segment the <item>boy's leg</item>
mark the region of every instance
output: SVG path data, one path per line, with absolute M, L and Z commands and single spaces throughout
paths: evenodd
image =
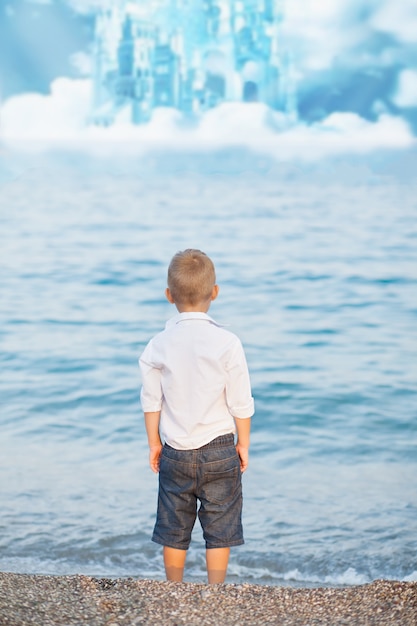
M 223 583 L 226 577 L 227 570 L 230 552 L 230 548 L 214 548 L 206 550 L 206 560 L 208 579 L 209 584 L 214 584 Z
M 185 550 L 177 549 L 166 546 L 164 546 L 163 552 L 166 577 L 168 581 L 182 582 L 187 551 Z
M 242 506 L 242 492 L 240 462 L 234 442 L 233 434 L 218 437 L 199 450 L 200 471 L 203 475 L 197 495 L 200 501 L 200 506 L 198 514 L 203 530 L 203 534 L 206 544 L 206 560 L 208 580 L 209 584 L 223 583 L 226 577 L 230 552 L 230 547 L 244 544 L 241 518 Z

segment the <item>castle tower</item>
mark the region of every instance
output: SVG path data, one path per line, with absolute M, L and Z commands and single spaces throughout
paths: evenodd
M 172 0 L 113 0 L 112 9 L 100 11 L 97 17 L 94 47 L 94 111 L 101 113 L 95 118 L 114 120 L 120 110 L 130 106 L 134 123 L 141 123 L 149 119 L 153 108 L 159 106 L 169 106 L 196 113 L 215 106 L 226 100 L 261 101 L 275 109 L 284 111 L 289 119 L 295 119 L 297 106 L 294 60 L 285 43 L 284 14 L 284 0 Z

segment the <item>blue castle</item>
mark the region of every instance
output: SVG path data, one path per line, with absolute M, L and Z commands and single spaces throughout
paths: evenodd
M 226 101 L 262 102 L 273 109 L 283 111 L 290 120 L 296 118 L 296 100 L 290 51 L 283 49 L 282 26 L 285 18 L 281 0 L 138 0 L 131 2 L 115 0 L 110 8 L 100 11 L 97 16 L 94 49 L 94 95 L 92 121 L 97 124 L 109 125 L 113 123 L 120 112 L 127 110 L 131 121 L 136 124 L 148 122 L 155 107 L 172 107 L 190 115 L 197 115 Z

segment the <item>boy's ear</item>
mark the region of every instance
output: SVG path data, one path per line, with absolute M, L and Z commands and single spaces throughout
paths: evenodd
M 216 299 L 219 293 L 219 287 L 216 283 L 216 285 L 214 285 L 211 296 L 211 299 L 212 301 Z
M 166 288 L 165 293 L 165 295 L 167 299 L 171 304 L 175 304 L 174 300 L 172 296 L 169 288 Z

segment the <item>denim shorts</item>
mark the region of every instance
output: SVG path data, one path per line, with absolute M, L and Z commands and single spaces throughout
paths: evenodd
M 152 538 L 154 542 L 173 548 L 187 550 L 190 543 L 192 530 L 198 513 L 207 549 L 229 547 L 243 544 L 242 513 L 242 487 L 240 461 L 235 447 L 233 433 L 218 437 L 201 448 L 190 450 L 177 450 L 165 444 L 163 448 L 160 461 L 158 503 L 157 518 Z

